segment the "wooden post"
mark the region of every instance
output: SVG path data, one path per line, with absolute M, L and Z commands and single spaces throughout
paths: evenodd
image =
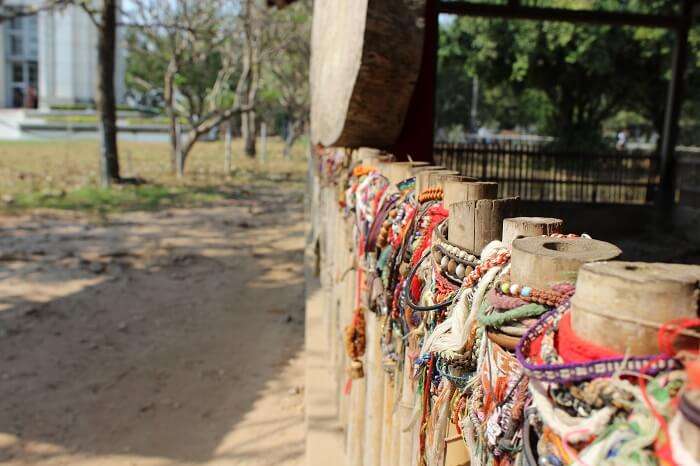
M 417 169 L 416 178 L 416 194 L 420 194 L 423 190 L 430 186 L 429 183 L 430 173 L 435 172 L 452 172 L 451 170 L 447 170 L 440 166 L 427 166 L 425 167 L 421 167 Z
M 585 238 L 553 238 L 540 236 L 517 239 L 512 242 L 511 263 L 511 269 L 510 273 L 512 282 L 536 288 L 547 288 L 556 283 L 569 282 L 574 282 L 579 269 L 584 263 L 589 262 L 615 259 L 622 251 L 611 243 Z
M 392 463 L 392 458 L 397 456 L 398 438 L 394 436 L 394 417 L 396 400 L 395 395 L 396 379 L 395 381 L 396 371 L 392 374 L 388 373 L 384 373 L 384 406 L 382 426 L 382 438 L 381 459 L 380 464 L 383 466 L 390 466 Z
M 479 255 L 484 247 L 492 241 L 500 239 L 501 235 L 503 219 L 514 216 L 519 198 L 507 198 L 505 199 L 486 199 L 462 201 L 448 206 L 449 213 L 448 222 L 448 237 L 451 242 L 463 248 L 472 254 Z
M 381 322 L 374 313 L 368 312 L 366 316 L 367 326 L 367 357 L 366 378 L 367 388 L 364 463 L 365 466 L 379 466 L 383 449 L 390 449 L 391 441 L 391 436 L 383 437 L 385 431 L 383 424 L 385 377 L 388 377 L 382 367 L 382 355 L 380 343 L 382 329 Z M 411 162 L 395 162 L 391 163 L 382 163 L 381 168 L 391 183 L 395 184 L 412 176 L 415 164 Z M 393 405 L 393 400 L 387 402 Z M 417 165 L 426 165 L 422 163 Z
M 409 424 L 412 417 L 414 404 L 417 402 L 415 394 L 415 388 L 411 378 L 412 368 L 412 362 L 409 353 L 410 346 L 407 346 L 405 353 L 403 368 L 402 392 L 399 407 L 400 448 L 398 466 L 412 465 L 413 451 L 417 441 L 417 427 L 409 428 Z
M 494 182 L 480 182 L 476 181 L 472 182 L 464 179 L 461 176 L 454 179 L 449 178 L 444 182 L 443 191 L 444 189 L 443 205 L 447 207 L 458 202 L 471 200 L 486 199 L 496 199 L 498 192 L 498 184 Z
M 454 180 L 460 177 L 459 173 L 453 170 L 442 170 L 438 171 L 433 171 L 428 174 L 428 183 L 426 187 L 444 187 L 444 183 L 449 180 Z
M 225 153 L 224 168 L 224 172 L 227 176 L 231 172 L 232 150 L 232 126 L 233 125 L 229 124 L 226 131 L 225 136 L 225 144 L 224 149 Z
M 572 327 L 576 334 L 586 340 L 632 356 L 639 356 L 659 353 L 657 334 L 660 325 L 671 320 L 681 318 L 697 318 L 700 292 L 700 266 L 658 263 L 623 262 L 585 264 L 579 272 L 576 292 L 571 302 Z M 697 348 L 697 340 L 689 342 Z
M 384 372 L 382 366 L 382 355 L 380 342 L 381 334 L 380 320 L 374 312 L 366 312 L 366 363 L 365 368 L 366 390 L 364 452 L 364 459 L 361 464 L 368 466 L 378 466 L 380 462 L 382 445 L 384 388 Z
M 554 218 L 538 217 L 516 217 L 503 220 L 503 225 L 502 242 L 509 246 L 512 245 L 513 240 L 525 237 L 548 235 L 556 233 L 561 233 L 563 225 L 563 220 Z

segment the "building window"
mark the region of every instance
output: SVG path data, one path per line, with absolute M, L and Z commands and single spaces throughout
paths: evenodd
M 15 17 L 10 19 L 9 25 L 9 29 L 12 30 L 21 30 L 22 28 L 22 17 Z
M 24 82 L 24 78 L 23 65 L 22 63 L 13 63 L 12 66 L 12 81 L 15 83 L 22 83 Z
M 23 43 L 21 34 L 10 34 L 10 56 L 19 56 L 23 54 Z
M 29 63 L 28 64 L 28 81 L 29 85 L 36 87 L 38 82 L 37 75 L 37 63 L 35 62 L 31 62 Z

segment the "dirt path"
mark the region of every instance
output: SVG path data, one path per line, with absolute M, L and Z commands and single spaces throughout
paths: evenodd
M 210 208 L 124 214 L 112 218 L 109 225 L 96 225 L 82 219 L 36 217 L 0 218 L 0 463 L 13 466 L 36 465 L 106 466 L 129 465 L 273 465 L 300 464 L 303 460 L 303 279 L 302 266 L 304 227 L 300 192 L 269 188 L 248 200 L 235 200 Z

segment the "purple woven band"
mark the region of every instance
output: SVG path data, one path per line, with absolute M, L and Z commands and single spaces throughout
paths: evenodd
M 620 371 L 642 373 L 654 376 L 660 372 L 682 368 L 680 362 L 674 358 L 663 355 L 658 355 L 643 357 L 613 358 L 600 359 L 589 363 L 547 364 L 539 365 L 531 363 L 526 356 L 530 351 L 531 344 L 544 333 L 544 331 L 569 309 L 569 300 L 559 307 L 544 314 L 537 323 L 524 334 L 516 347 L 516 356 L 528 377 L 545 382 L 558 384 L 587 381 L 596 378 L 609 377 Z

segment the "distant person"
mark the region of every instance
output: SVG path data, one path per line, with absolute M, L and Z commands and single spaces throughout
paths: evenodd
M 24 103 L 25 108 L 33 108 L 31 109 L 37 108 L 38 104 L 37 94 L 36 90 L 34 86 L 30 84 L 27 88 L 27 93 L 25 97 L 25 101 Z
M 616 149 L 620 151 L 625 150 L 628 140 L 628 136 L 627 131 L 626 129 L 618 132 L 617 136 Z
M 491 139 L 492 133 L 484 126 L 480 126 L 477 132 L 477 135 L 481 142 L 486 144 L 490 144 L 491 143 Z

